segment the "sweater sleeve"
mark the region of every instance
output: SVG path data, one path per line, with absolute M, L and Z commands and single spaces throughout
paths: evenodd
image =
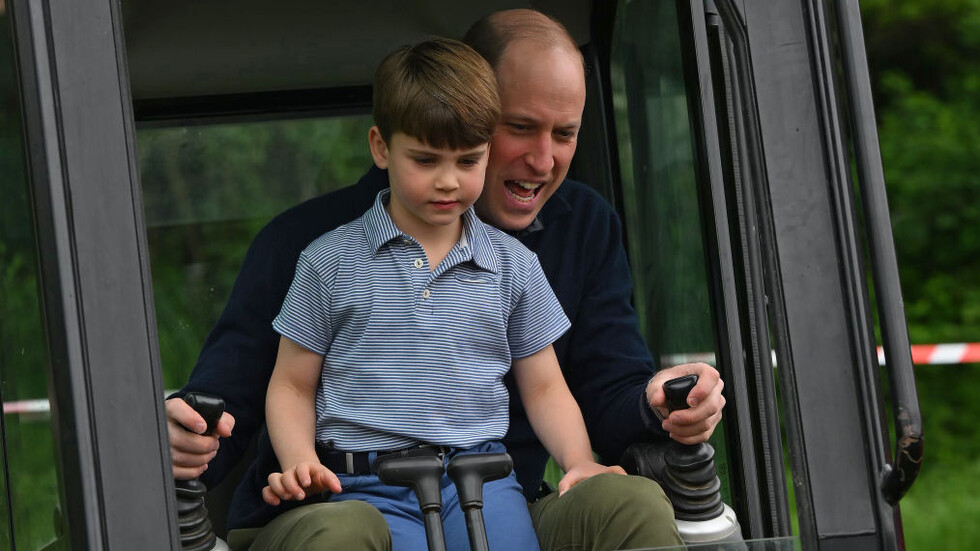
M 619 218 L 609 206 L 602 202 L 602 208 L 596 208 L 586 231 L 579 232 L 585 277 L 575 318 L 568 336 L 568 346 L 563 366 L 570 387 L 581 407 L 594 448 L 606 462 L 617 463 L 626 448 L 633 443 L 667 437 L 658 424 L 648 414 L 644 399 L 646 385 L 654 373 L 654 360 L 639 330 L 637 315 L 632 305 L 632 277 L 622 240 Z
M 225 402 L 226 411 L 234 416 L 236 423 L 231 437 L 222 441 L 218 453 L 201 479 L 209 486 L 217 484 L 239 460 L 255 434 L 264 425 L 264 399 L 278 349 L 279 334 L 272 328 L 272 321 L 278 312 L 291 282 L 298 255 L 305 243 L 293 243 L 288 231 L 278 225 L 268 225 L 260 232 L 250 246 L 221 316 L 207 338 L 187 384 L 174 396 L 182 396 L 189 392 L 202 392 L 221 397 Z

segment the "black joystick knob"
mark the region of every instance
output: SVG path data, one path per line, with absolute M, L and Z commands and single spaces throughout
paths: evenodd
M 423 515 L 424 525 L 429 551 L 446 551 L 445 542 L 440 513 L 442 505 L 441 494 L 441 479 L 444 472 L 443 460 L 438 456 L 406 456 L 389 455 L 378 457 L 374 463 L 374 469 L 380 481 L 385 484 L 412 488 L 417 496 Z
M 720 492 L 721 485 L 713 459 L 714 451 L 710 444 L 704 443 L 687 445 L 672 441 L 664 457 L 666 465 L 666 475 L 662 483 L 662 487 L 674 506 L 675 517 L 681 520 L 696 521 L 716 518 L 725 511 Z M 667 407 L 671 412 L 688 408 L 687 397 L 698 381 L 697 375 L 691 374 L 666 381 L 663 385 Z
M 214 548 L 218 540 L 208 516 L 205 500 L 207 490 L 204 484 L 195 478 L 190 480 L 175 480 L 177 498 L 178 520 L 181 547 L 182 551 L 208 551 Z M 204 435 L 212 435 L 224 410 L 224 402 L 220 398 L 198 393 L 189 393 L 183 398 L 193 409 L 203 417 L 207 426 Z
M 513 461 L 507 453 L 495 453 L 493 454 L 469 454 L 455 456 L 449 463 L 446 470 L 456 487 L 462 509 L 465 516 L 471 551 L 489 551 L 489 546 L 482 514 L 483 500 L 483 483 L 507 477 L 513 469 Z

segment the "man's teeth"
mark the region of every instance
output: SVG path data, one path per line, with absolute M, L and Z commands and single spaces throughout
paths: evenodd
M 507 183 L 507 190 L 510 196 L 520 202 L 529 203 L 534 200 L 536 194 L 536 190 L 544 184 L 541 183 L 512 180 Z

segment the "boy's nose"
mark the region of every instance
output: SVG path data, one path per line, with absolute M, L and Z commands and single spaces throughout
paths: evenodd
M 459 188 L 459 183 L 457 179 L 453 174 L 443 173 L 436 179 L 436 188 L 440 190 L 451 191 Z

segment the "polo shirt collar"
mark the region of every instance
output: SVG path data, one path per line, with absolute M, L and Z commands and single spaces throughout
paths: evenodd
M 487 227 L 476 215 L 471 206 L 462 215 L 466 246 L 467 251 L 461 260 L 472 260 L 478 267 L 497 274 L 499 263 L 496 254 L 490 240 Z M 372 206 L 364 215 L 365 225 L 365 232 L 371 251 L 376 254 L 382 246 L 397 238 L 401 238 L 403 234 L 395 225 L 385 207 L 388 202 L 390 194 L 390 187 L 379 192 Z

